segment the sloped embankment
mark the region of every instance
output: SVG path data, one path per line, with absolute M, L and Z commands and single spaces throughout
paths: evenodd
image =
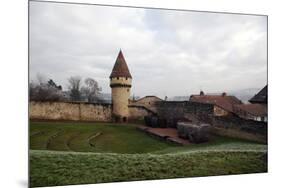
M 30 158 L 31 186 L 53 186 L 58 185 L 81 184 L 108 182 L 144 180 L 174 178 L 191 177 L 217 175 L 222 175 L 267 172 L 267 152 L 263 151 L 238 151 L 240 150 L 227 151 L 219 150 L 221 151 L 210 150 L 191 152 L 181 152 L 173 154 L 133 154 L 93 153 L 71 152 L 43 151 L 36 151 L 34 150 L 30 152 Z

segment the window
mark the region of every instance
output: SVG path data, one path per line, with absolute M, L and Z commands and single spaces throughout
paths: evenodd
M 119 77 L 117 77 L 117 80 L 119 80 Z
M 126 77 L 126 81 L 128 78 L 129 77 Z
M 129 89 L 127 89 L 127 92 L 129 92 Z

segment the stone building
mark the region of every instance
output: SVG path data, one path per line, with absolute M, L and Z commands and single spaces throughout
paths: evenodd
M 112 71 L 110 77 L 110 86 L 112 89 L 112 111 L 113 119 L 118 122 L 118 121 L 127 122 L 129 117 L 129 109 L 128 104 L 129 106 L 130 89 L 132 85 L 132 77 L 124 57 L 122 51 L 120 50 Z
M 267 122 L 267 106 L 260 104 L 243 104 L 239 105 L 236 105 L 234 108 L 234 113 L 240 117 L 244 119 L 250 119 L 256 121 L 262 121 Z
M 251 119 L 251 120 L 267 122 L 267 100 L 268 96 L 267 91 L 267 85 L 262 89 L 255 95 L 249 100 L 250 104 L 246 104 L 236 105 L 234 109 L 235 113 L 236 114 L 240 117 L 246 119 Z
M 163 101 L 162 99 L 156 96 L 146 96 L 139 99 L 135 100 L 130 100 L 129 103 L 132 107 L 132 105 L 137 106 L 141 106 L 145 107 L 150 110 L 156 113 L 157 112 L 156 105 L 157 102 Z
M 190 101 L 195 102 L 205 103 L 214 105 L 214 115 L 217 116 L 224 116 L 231 115 L 234 111 L 234 106 L 237 105 L 242 104 L 242 103 L 239 99 L 234 96 L 228 96 L 225 92 L 220 95 L 206 95 L 202 90 L 199 95 L 191 95 L 190 97 Z

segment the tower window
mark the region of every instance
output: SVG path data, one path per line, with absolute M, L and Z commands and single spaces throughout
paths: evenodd
M 117 77 L 117 80 L 119 80 L 119 77 Z
M 128 78 L 129 77 L 126 77 L 126 81 Z

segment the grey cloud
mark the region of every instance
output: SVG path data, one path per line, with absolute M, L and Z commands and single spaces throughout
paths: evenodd
M 258 16 L 208 13 L 196 12 L 159 10 L 82 5 L 60 4 L 36 2 L 30 2 L 30 71 L 31 79 L 35 79 L 37 72 L 42 73 L 51 78 L 66 88 L 68 76 L 79 75 L 85 78 L 92 77 L 98 80 L 102 87 L 104 92 L 110 92 L 109 82 L 108 78 L 120 47 L 122 49 L 133 77 L 133 84 L 132 93 L 139 96 L 155 94 L 161 96 L 183 95 L 197 93 L 200 88 L 210 92 L 220 92 L 224 90 L 234 90 L 248 88 L 261 88 L 266 84 L 267 62 L 266 56 L 267 40 L 266 16 Z

